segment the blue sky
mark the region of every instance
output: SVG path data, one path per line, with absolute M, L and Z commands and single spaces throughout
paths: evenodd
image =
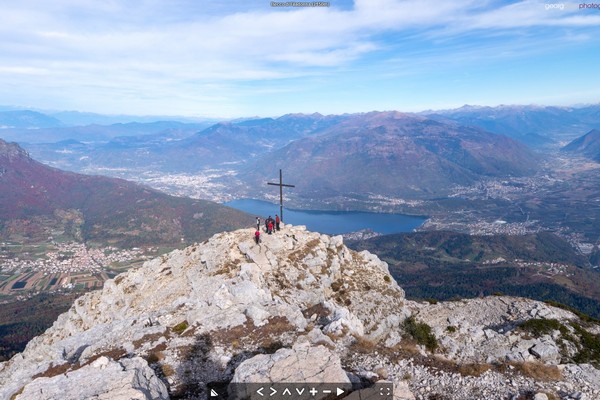
M 528 1 L 331 0 L 328 7 L 273 7 L 268 0 L 23 0 L 3 2 L 0 17 L 0 104 L 54 110 L 72 110 L 114 114 L 204 116 L 212 117 L 273 116 L 296 112 L 333 114 L 377 110 L 415 111 L 459 107 L 464 104 L 490 105 L 511 104 L 567 105 L 600 102 L 600 8 L 580 9 L 579 3 Z

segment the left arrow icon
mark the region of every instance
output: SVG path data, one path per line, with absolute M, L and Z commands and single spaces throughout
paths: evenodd
M 263 392 L 264 388 L 265 387 L 262 387 L 260 388 L 255 392 L 261 396 L 264 396 Z

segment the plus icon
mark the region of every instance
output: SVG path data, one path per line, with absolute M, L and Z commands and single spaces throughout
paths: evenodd
M 313 389 L 312 387 L 310 391 L 309 391 L 313 397 L 318 393 L 318 389 L 317 391 L 313 386 Z

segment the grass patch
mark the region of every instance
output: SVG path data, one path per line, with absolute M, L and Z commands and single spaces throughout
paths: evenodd
M 159 352 L 153 352 L 144 357 L 144 358 L 147 362 L 149 365 L 158 363 L 164 356 Z
M 48 378 L 56 376 L 63 374 L 67 372 L 71 369 L 72 365 L 68 362 L 58 365 L 51 364 L 47 370 L 41 373 L 39 373 L 33 376 L 32 379 L 33 380 L 40 377 L 48 377 Z
M 291 253 L 288 258 L 293 263 L 297 263 L 302 261 L 318 247 L 320 243 L 320 239 L 313 239 L 305 244 L 302 248 L 296 251 Z
M 151 343 L 165 336 L 163 333 L 155 333 L 153 334 L 148 334 L 137 340 L 133 341 L 133 345 L 136 350 L 140 348 L 146 343 Z
M 578 352 L 573 359 L 577 363 L 590 363 L 597 367 L 600 366 L 600 335 L 595 335 L 587 331 L 577 324 L 572 324 L 573 327 L 580 338 L 580 347 Z
M 124 276 L 119 276 L 115 278 L 114 282 L 117 286 L 118 285 L 124 280 Z
M 547 365 L 542 363 L 534 362 L 522 362 L 518 363 L 510 363 L 514 368 L 522 374 L 533 379 L 542 381 L 549 382 L 559 381 L 563 379 L 562 375 L 560 371 L 557 366 L 553 365 Z
M 240 272 L 239 271 L 239 268 L 241 264 L 241 260 L 237 259 L 236 260 L 230 261 L 223 265 L 217 270 L 210 273 L 210 276 L 222 275 L 226 275 L 230 277 L 234 277 L 236 273 Z
M 419 344 L 425 346 L 425 348 L 431 352 L 434 352 L 438 347 L 438 343 L 436 338 L 433 334 L 430 326 L 425 323 L 417 322 L 415 318 L 412 316 L 407 318 L 404 322 L 404 328 L 407 334 L 411 336 Z
M 437 393 L 433 393 L 428 396 L 427 400 L 452 400 L 452 399 L 443 394 Z
M 180 335 L 189 327 L 189 323 L 186 321 L 184 321 L 176 325 L 172 328 L 172 331 Z
M 303 310 L 302 311 L 303 316 L 308 319 L 315 317 L 314 322 L 321 325 L 326 325 L 329 320 L 328 318 L 331 314 L 331 311 L 324 306 L 323 303 L 319 303 Z
M 284 345 L 281 341 L 277 340 L 268 340 L 264 342 L 263 342 L 261 347 L 263 352 L 267 354 L 272 354 L 276 352 L 278 350 L 284 347 Z
M 373 354 L 377 347 L 377 344 L 373 341 L 361 336 L 355 336 L 355 341 L 350 345 L 349 349 L 351 353 L 368 354 Z
M 169 377 L 175 375 L 175 371 L 173 367 L 168 364 L 164 364 L 161 366 L 161 370 L 163 374 L 165 377 Z
M 296 329 L 289 321 L 286 317 L 276 316 L 268 319 L 266 324 L 259 327 L 254 325 L 252 321 L 248 320 L 243 324 L 227 329 L 223 329 L 215 331 L 211 334 L 216 344 L 230 346 L 235 342 L 239 350 L 247 349 L 258 350 L 264 353 L 273 352 L 287 344 L 281 341 L 284 340 L 284 336 L 295 333 Z
M 460 365 L 458 371 L 461 375 L 466 376 L 471 376 L 478 377 L 492 368 L 491 364 L 481 363 L 470 363 L 468 364 L 464 364 Z
M 561 334 L 566 335 L 569 333 L 568 329 L 561 323 L 555 319 L 530 319 L 520 324 L 519 327 L 520 329 L 529 333 L 535 337 L 540 337 L 543 335 L 549 334 L 557 330 L 561 332 Z
M 123 348 L 114 348 L 94 355 L 87 359 L 85 363 L 80 366 L 82 367 L 88 365 L 92 363 L 98 359 L 104 356 L 111 359 L 116 361 L 124 357 L 128 354 Z

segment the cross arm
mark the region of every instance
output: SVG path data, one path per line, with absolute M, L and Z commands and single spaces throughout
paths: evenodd
M 274 183 L 266 183 L 269 185 L 279 186 L 288 187 L 295 187 L 295 185 L 284 184 Z

